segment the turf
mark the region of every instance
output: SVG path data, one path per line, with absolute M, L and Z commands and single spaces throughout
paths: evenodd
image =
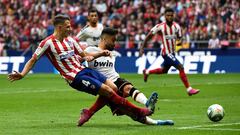
M 135 135 L 153 135 L 157 134 L 168 135 L 201 135 L 205 134 L 212 135 L 228 135 L 240 134 L 240 74 L 220 74 L 198 75 L 188 75 L 189 80 L 194 88 L 198 88 L 202 91 L 197 95 L 189 97 L 186 93 L 185 89 L 178 76 L 179 75 L 154 75 L 150 77 L 147 83 L 144 83 L 141 75 L 131 74 L 122 74 L 122 76 L 130 81 L 148 97 L 153 90 L 159 92 L 159 99 L 156 110 L 152 117 L 155 119 L 171 119 L 175 121 L 175 126 L 149 126 L 138 123 L 125 116 L 120 117 L 112 116 L 109 108 L 105 107 L 93 116 L 91 120 L 82 127 L 76 127 L 76 123 L 81 109 L 89 106 L 95 101 L 96 97 L 71 89 L 58 75 L 48 74 L 32 74 L 20 81 L 11 83 L 6 80 L 7 75 L 0 75 L 0 135 L 7 135 L 18 134 L 25 135 L 44 135 L 96 135 L 114 135 L 118 134 Z M 217 103 L 223 106 L 226 114 L 222 121 L 213 124 L 207 117 L 206 112 L 209 105 Z M 140 106 L 140 104 L 134 103 Z

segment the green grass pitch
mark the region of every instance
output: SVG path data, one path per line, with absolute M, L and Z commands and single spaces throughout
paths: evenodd
M 141 75 L 133 74 L 120 74 L 130 81 L 148 97 L 152 91 L 157 91 L 159 95 L 159 99 L 156 108 L 155 112 L 151 117 L 155 119 L 171 119 L 175 121 L 175 126 L 149 126 L 138 123 L 125 116 L 118 117 L 112 115 L 109 108 L 105 107 L 94 115 L 90 121 L 81 127 L 76 127 L 76 123 L 81 109 L 88 107 L 95 101 L 96 97 L 75 90 L 69 87 L 59 75 L 47 74 L 32 74 L 20 81 L 12 83 L 8 82 L 5 75 L 0 75 L 0 135 L 59 135 L 115 135 L 119 134 L 134 135 L 201 135 L 231 135 L 240 134 L 240 74 L 220 74 L 198 75 L 187 75 L 192 87 L 202 90 L 199 94 L 189 97 L 186 93 L 185 89 L 178 75 L 156 75 L 150 76 L 148 83 L 144 83 Z M 223 106 L 226 114 L 222 121 L 215 123 L 211 122 L 207 117 L 206 112 L 209 105 L 217 103 Z M 135 102 L 135 104 L 140 105 Z

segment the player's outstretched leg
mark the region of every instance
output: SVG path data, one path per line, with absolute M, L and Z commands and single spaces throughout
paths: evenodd
M 81 114 L 79 120 L 77 124 L 77 126 L 81 126 L 88 121 L 91 117 L 92 116 L 91 112 L 87 109 L 83 109 L 81 112 Z
M 171 120 L 156 120 L 149 117 L 144 117 L 146 118 L 144 123 L 142 124 L 153 125 L 161 126 L 164 125 L 174 125 L 174 122 Z
M 171 120 L 157 120 L 157 125 L 174 125 L 174 122 Z
M 154 112 L 155 108 L 155 104 L 157 103 L 158 98 L 158 94 L 155 92 L 153 92 L 147 101 L 145 105 L 145 106 L 153 112 Z

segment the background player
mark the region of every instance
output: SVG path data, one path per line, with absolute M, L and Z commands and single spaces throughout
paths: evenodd
M 157 93 L 153 93 L 148 100 L 144 94 L 134 87 L 131 83 L 124 79 L 119 76 L 115 69 L 115 59 L 116 55 L 112 52 L 112 57 L 100 57 L 96 59 L 93 61 L 88 62 L 88 67 L 98 71 L 114 82 L 118 88 L 118 92 L 117 92 L 120 96 L 125 97 L 131 96 L 134 100 L 148 107 L 150 105 L 154 105 L 157 101 L 158 96 Z M 85 49 L 86 52 L 91 53 L 97 53 L 101 52 L 105 50 L 113 51 L 115 46 L 115 45 L 117 30 L 110 28 L 105 27 L 102 33 L 100 38 L 100 42 L 98 46 L 99 47 L 89 47 Z M 82 112 L 79 122 L 79 126 L 83 125 L 91 116 L 103 107 L 104 106 L 97 106 L 96 108 L 96 103 L 89 109 L 84 109 Z M 146 117 L 146 121 L 144 121 L 145 124 L 164 125 L 173 125 L 173 121 L 169 120 L 154 120 L 148 117 Z M 120 114 L 114 110 L 118 107 L 111 104 L 110 103 L 110 107 L 112 111 L 118 115 Z M 85 114 L 87 112 L 88 112 L 92 115 L 89 115 L 87 120 Z M 150 107 L 154 109 L 154 106 Z
M 134 113 L 134 119 L 139 121 L 143 119 L 147 116 L 153 113 L 150 109 L 146 108 L 140 108 L 132 104 L 127 100 L 121 97 L 116 94 L 117 88 L 114 83 L 98 72 L 94 70 L 85 67 L 80 64 L 78 57 L 85 57 L 87 61 L 91 61 L 95 58 L 102 56 L 109 56 L 110 52 L 105 50 L 99 53 L 91 54 L 86 53 L 82 51 L 78 44 L 73 38 L 69 37 L 71 30 L 70 20 L 69 16 L 60 14 L 55 17 L 53 23 L 55 28 L 54 29 L 54 33 L 50 36 L 44 39 L 40 44 L 36 50 L 32 57 L 26 64 L 23 69 L 21 73 L 15 71 L 14 73 L 9 74 L 8 78 L 10 81 L 14 81 L 19 80 L 25 77 L 29 71 L 33 68 L 34 65 L 40 57 L 45 53 L 49 59 L 54 66 L 59 72 L 62 77 L 67 81 L 72 88 L 94 95 L 100 94 L 101 102 L 98 103 L 105 104 L 110 103 L 114 104 L 120 108 L 118 109 L 125 111 L 126 109 L 126 114 L 132 118 Z
M 88 18 L 87 16 L 88 21 L 87 25 L 83 28 L 81 30 L 77 35 L 76 38 L 81 41 L 86 41 L 88 46 L 97 46 L 99 42 L 99 38 L 101 34 L 103 29 L 103 25 L 100 23 L 98 23 L 98 13 L 96 9 L 94 8 L 93 8 L 88 11 Z
M 182 35 L 180 25 L 173 21 L 173 17 L 174 13 L 173 9 L 167 8 L 165 11 L 165 16 L 166 22 L 160 23 L 153 27 L 146 37 L 143 43 L 140 48 L 140 55 L 141 57 L 144 51 L 144 48 L 149 40 L 157 33 L 161 35 L 162 43 L 162 45 L 161 54 L 164 60 L 164 61 L 161 68 L 159 68 L 151 70 L 143 70 L 144 80 L 146 82 L 150 74 L 162 74 L 167 73 L 171 66 L 173 66 L 177 69 L 179 70 L 179 75 L 182 81 L 187 89 L 187 92 L 189 96 L 196 94 L 200 91 L 191 87 L 190 86 L 187 77 L 184 71 L 183 65 L 176 59 L 175 54 L 175 50 L 176 38 L 178 42 L 177 46 L 178 45 L 181 45 L 181 39 Z

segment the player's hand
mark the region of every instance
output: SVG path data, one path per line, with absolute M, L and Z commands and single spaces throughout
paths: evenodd
M 103 56 L 110 56 L 111 58 L 112 55 L 110 51 L 108 50 L 103 50 L 102 55 Z
M 88 62 L 92 61 L 93 59 L 94 61 L 94 57 L 92 56 L 85 56 L 83 59 Z
M 12 71 L 14 72 L 8 75 L 8 80 L 12 82 L 18 80 L 22 79 L 24 76 L 20 73 L 16 71 Z

